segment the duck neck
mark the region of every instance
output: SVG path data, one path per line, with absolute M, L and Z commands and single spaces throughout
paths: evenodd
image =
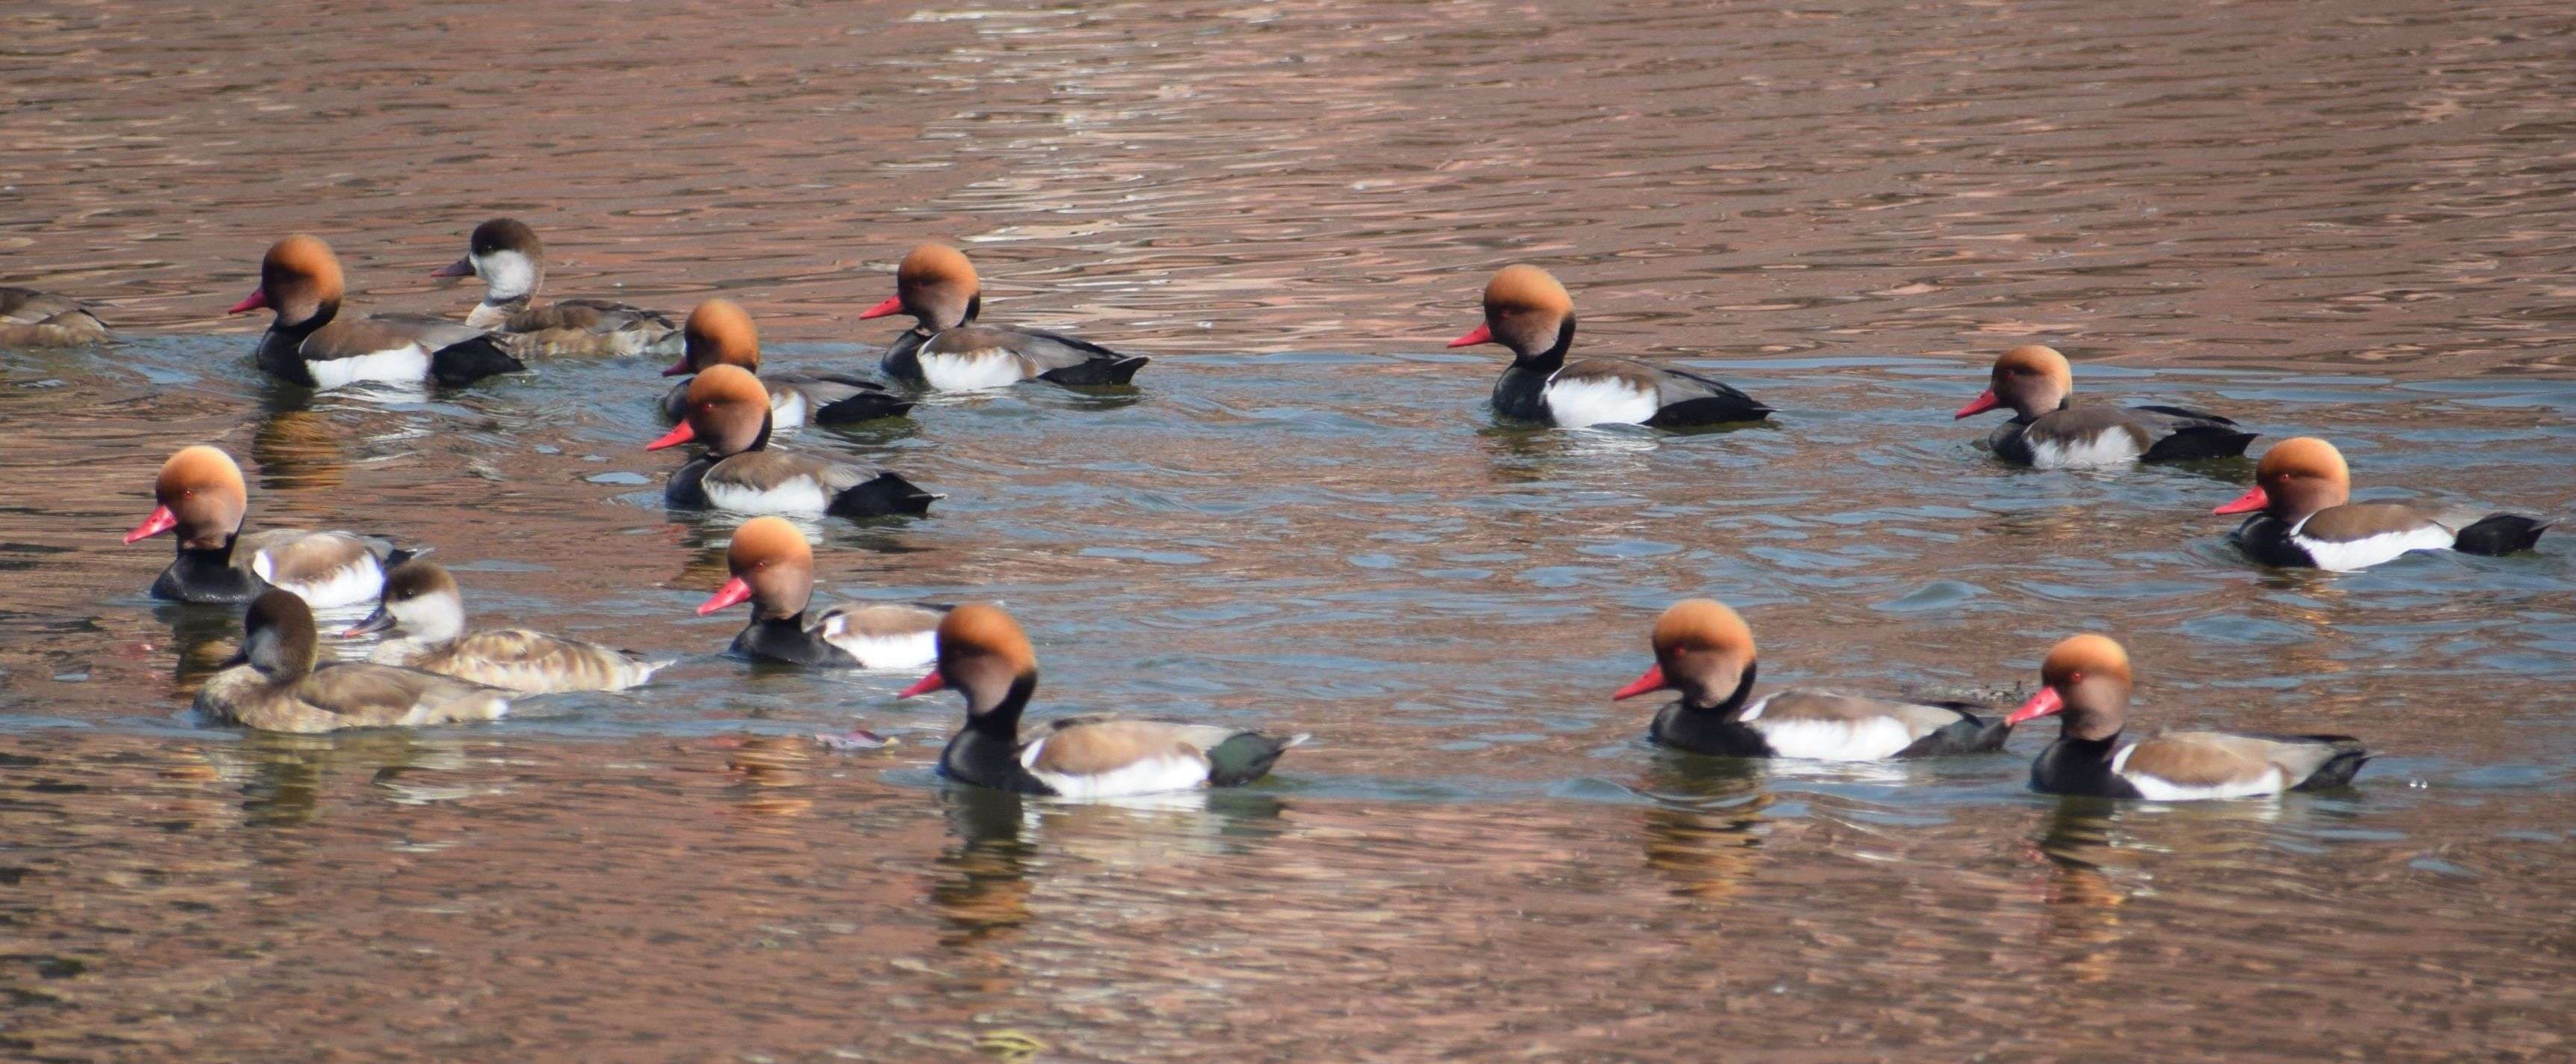
M 1685 711 L 1701 714 L 1711 714 L 1723 717 L 1732 717 L 1741 711 L 1746 705 L 1755 682 L 1758 669 L 1758 663 L 1748 662 L 1744 668 L 1739 682 L 1728 696 L 1716 704 L 1708 706 L 1697 705 L 1686 695 L 1679 703 Z
M 1562 368 L 1576 331 L 1576 320 L 1569 315 L 1561 324 L 1553 343 L 1545 350 L 1535 353 L 1515 352 L 1515 367 L 1550 375 Z

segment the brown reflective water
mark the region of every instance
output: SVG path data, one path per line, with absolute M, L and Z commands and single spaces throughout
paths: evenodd
M 265 5 L 253 13 L 109 3 L 4 12 L 6 282 L 91 298 L 127 334 L 107 351 L 0 353 L 0 412 L 17 466 L 0 527 L 0 1055 L 45 1059 L 1000 1059 L 2561 1060 L 2570 1052 L 2576 614 L 2564 541 L 2509 559 L 2420 556 L 2347 577 L 2256 572 L 2219 542 L 2245 463 L 2069 474 L 2001 469 L 1950 418 L 1999 348 L 2038 338 L 2075 353 L 2086 392 L 2218 407 L 2271 437 L 2322 432 L 2353 457 L 2361 491 L 2558 515 L 2569 510 L 2576 15 L 2554 5 L 1710 7 L 1445 4 L 922 8 L 892 5 Z M 741 617 L 696 618 L 732 522 L 662 511 L 653 363 L 567 361 L 461 393 L 295 393 L 258 379 L 243 322 L 219 318 L 280 232 L 325 233 L 350 267 L 354 306 L 461 313 L 477 293 L 423 278 L 500 211 L 547 235 L 553 295 L 610 295 L 675 310 L 719 290 L 752 308 L 780 365 L 863 369 L 893 328 L 858 320 L 915 239 L 957 240 L 982 264 L 993 318 L 1067 327 L 1157 357 L 1133 396 L 1032 389 L 928 402 L 907 426 L 789 440 L 895 465 L 949 498 L 924 522 L 814 528 L 827 595 L 1007 599 L 1045 660 L 1041 711 L 1137 710 L 1316 733 L 1257 789 L 1116 806 L 1070 806 L 941 789 L 928 767 L 956 704 L 890 698 L 911 676 L 757 670 L 717 654 Z M 210 729 L 183 712 L 238 617 L 143 598 L 168 544 L 121 546 L 164 456 L 191 441 L 225 445 L 252 475 L 252 523 L 360 527 L 437 545 L 484 623 L 534 623 L 685 659 L 647 690 L 530 701 L 528 718 L 489 728 L 293 739 Z M 1685 593 L 1733 601 L 1762 638 L 1765 680 L 1932 693 L 2020 688 L 2055 636 L 2094 627 L 2126 639 L 2141 667 L 2142 724 L 2355 732 L 2384 752 L 2350 791 L 2264 803 L 2116 806 L 2030 796 L 2021 778 L 2047 724 L 2002 755 L 1896 767 L 1754 766 L 1659 754 L 1639 739 L 1649 707 L 1604 698 L 1640 668 L 1652 613 Z M 1766 427 L 1690 436 L 1496 429 L 1480 409 L 1499 359 L 1445 351 L 1492 266 L 1543 262 L 1574 287 L 1587 350 L 1691 358 L 1783 410 Z M 810 738 L 858 724 L 901 740 L 885 751 L 831 753 Z

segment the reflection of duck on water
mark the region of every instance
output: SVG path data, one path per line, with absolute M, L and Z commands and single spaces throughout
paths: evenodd
M 1748 759 L 1660 758 L 1639 786 L 1650 802 L 1641 809 L 1645 866 L 1669 880 L 1675 893 L 1704 900 L 1722 900 L 1734 896 L 1761 861 L 1761 851 L 1773 828 L 1772 820 L 1762 815 L 1777 799 L 1761 789 L 1763 773 L 1760 763 Z

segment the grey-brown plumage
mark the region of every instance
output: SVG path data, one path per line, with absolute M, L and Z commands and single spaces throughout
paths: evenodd
M 594 299 L 569 299 L 541 305 L 536 300 L 546 272 L 543 244 L 531 228 L 515 219 L 497 218 L 479 224 L 470 236 L 466 256 L 431 274 L 435 277 L 478 276 L 487 285 L 485 298 L 468 314 L 466 325 L 495 332 L 509 351 L 519 357 L 625 356 L 675 353 L 681 344 L 676 326 L 661 313 L 621 303 Z
M 0 347 L 51 347 L 72 346 L 103 341 L 109 334 L 108 326 L 85 305 L 69 298 L 28 288 L 0 286 Z
M 515 691 L 534 693 L 585 690 L 620 690 L 640 685 L 670 661 L 651 661 L 634 652 L 523 629 L 468 630 L 460 589 L 451 575 L 432 560 L 414 559 L 394 568 L 387 576 L 378 610 L 344 633 L 344 637 L 388 631 L 393 635 L 368 656 L 371 662 L 421 670 Z
M 271 731 L 312 733 L 362 727 L 409 726 L 497 720 L 511 708 L 507 692 L 458 679 L 407 669 L 364 662 L 338 662 L 315 667 L 317 635 L 310 607 L 291 593 L 272 589 L 255 598 L 245 615 L 245 637 L 240 655 L 206 682 L 195 699 L 194 709 L 216 721 Z

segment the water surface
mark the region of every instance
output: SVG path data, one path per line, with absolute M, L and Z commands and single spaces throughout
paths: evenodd
M 0 502 L 0 1047 L 36 1059 L 958 1059 L 1686 1059 L 1724 1048 L 1760 1060 L 2556 1059 L 2568 1051 L 2576 620 L 2565 542 L 2510 559 L 2422 556 L 2343 576 L 2255 571 L 2220 542 L 2249 462 L 2059 474 L 1993 465 L 1951 417 L 1997 349 L 2036 338 L 2069 350 L 2088 394 L 2220 408 L 2267 436 L 2327 434 L 2353 459 L 2359 492 L 2560 515 L 2576 503 L 2568 374 L 2570 14 L 2547 4 L 2432 13 L 2393 3 L 2109 13 L 2095 6 L 1195 5 L 1101 7 L 280 5 L 253 19 L 124 2 L 9 13 L 6 281 L 91 297 L 129 334 L 107 351 L 0 354 L 16 485 Z M 1140 711 L 1316 734 L 1259 788 L 1118 806 L 1069 806 L 942 790 L 928 769 L 956 703 L 891 698 L 912 674 L 803 674 L 720 657 L 741 613 L 700 619 L 732 521 L 663 511 L 654 362 L 558 362 L 465 392 L 305 394 L 258 378 L 243 323 L 218 320 L 279 232 L 326 233 L 350 265 L 354 306 L 461 312 L 473 294 L 424 281 L 482 216 L 509 211 L 550 239 L 550 288 L 671 308 L 719 291 L 752 308 L 778 366 L 865 368 L 892 328 L 858 320 L 912 240 L 957 240 L 983 265 L 993 318 L 1062 327 L 1156 356 L 1132 395 L 1029 389 L 927 402 L 907 426 L 793 433 L 781 442 L 890 464 L 948 497 L 926 521 L 812 526 L 825 596 L 1005 600 L 1039 645 L 1044 712 Z M 547 699 L 497 727 L 322 737 L 246 736 L 189 718 L 188 697 L 238 633 L 233 612 L 146 600 L 168 544 L 121 546 L 170 450 L 219 443 L 251 474 L 253 524 L 353 527 L 435 544 L 482 623 L 530 623 L 683 659 L 648 690 Z M 1765 682 L 2010 699 L 2059 635 L 2111 631 L 2138 660 L 2142 724 L 2354 732 L 2383 752 L 2349 791 L 2262 803 L 2115 806 L 2028 795 L 2021 778 L 2048 725 L 1995 756 L 1891 767 L 1752 766 L 1656 753 L 1640 740 L 1651 706 L 1605 700 L 1641 668 L 1654 611 L 1690 593 L 1735 603 L 1761 638 Z M 1491 267 L 1542 261 L 1576 290 L 1584 349 L 1666 358 L 1728 378 L 1782 411 L 1771 425 L 1693 435 L 1500 429 L 1480 409 L 1499 360 L 1447 351 Z M 882 751 L 831 753 L 811 737 L 859 726 L 899 740 Z

